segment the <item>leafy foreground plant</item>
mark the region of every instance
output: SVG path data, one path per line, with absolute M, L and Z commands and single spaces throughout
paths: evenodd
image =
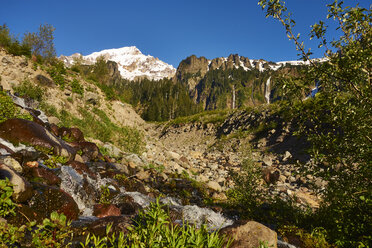
M 304 43 L 300 41 L 300 35 L 294 35 L 295 22 L 285 6 L 284 0 L 262 0 L 258 2 L 266 11 L 266 16 L 276 18 L 284 27 L 287 35 L 295 44 L 303 59 L 309 61 L 311 66 L 298 78 L 283 78 L 282 83 L 287 95 L 298 96 L 297 99 L 290 97 L 287 103 L 288 111 L 293 113 L 292 119 L 296 120 L 298 127 L 298 134 L 308 138 L 312 145 L 312 154 L 318 164 L 324 165 L 321 171 L 317 166 L 311 173 L 324 179 L 328 183 L 320 209 L 315 213 L 313 221 L 308 224 L 307 228 L 313 230 L 316 226 L 326 228 L 329 240 L 339 246 L 348 247 L 367 247 L 372 246 L 372 187 L 371 183 L 372 173 L 372 121 L 371 117 L 372 109 L 371 71 L 372 65 L 372 16 L 371 9 L 365 9 L 359 6 L 353 7 L 343 7 L 343 1 L 335 1 L 331 4 L 327 5 L 328 9 L 327 19 L 334 20 L 341 34 L 339 38 L 328 42 L 326 38 L 327 26 L 325 22 L 321 21 L 312 26 L 311 37 L 320 39 L 319 48 L 324 46 L 326 62 L 318 63 L 310 59 L 311 52 L 305 50 Z M 308 92 L 317 83 L 322 88 L 314 99 L 303 100 L 304 93 Z
M 229 247 L 231 242 L 227 239 L 225 235 L 221 235 L 217 232 L 209 233 L 207 229 L 204 225 L 199 229 L 192 225 L 175 225 L 170 221 L 170 217 L 163 208 L 163 207 L 158 200 L 155 202 L 150 204 L 149 210 L 141 212 L 136 220 L 136 225 L 128 228 L 128 233 L 125 237 L 121 232 L 117 237 L 115 234 L 109 235 L 111 226 L 108 226 L 106 233 L 106 237 L 101 238 L 94 235 L 88 235 L 85 242 L 81 247 L 98 247 L 102 248 L 109 247 L 170 247 L 175 248 L 180 247 L 211 247 L 215 248 L 224 247 Z

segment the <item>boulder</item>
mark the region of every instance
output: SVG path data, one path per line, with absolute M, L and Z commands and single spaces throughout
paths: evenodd
M 76 161 L 69 161 L 71 162 L 66 163 L 77 171 L 75 172 L 77 172 L 82 175 L 85 173 L 91 177 L 94 178 L 96 178 L 96 176 L 89 168 L 85 163 L 83 163 Z
M 101 237 L 106 235 L 106 229 L 109 224 L 112 224 L 112 227 L 110 231 L 110 236 L 113 232 L 115 233 L 124 232 L 122 233 L 126 234 L 128 230 L 127 228 L 131 226 L 133 223 L 132 217 L 130 216 L 109 216 L 107 217 L 101 218 L 91 223 L 87 226 L 88 231 L 93 234 L 97 236 L 101 236 Z
M 222 191 L 222 188 L 217 182 L 211 181 L 207 183 L 207 187 L 213 190 L 220 192 Z
M 33 190 L 31 185 L 24 178 L 19 175 L 13 170 L 7 166 L 3 164 L 0 164 L 0 179 L 3 180 L 6 178 L 8 178 L 10 182 L 13 186 L 13 199 L 17 202 L 24 202 L 28 200 L 32 197 L 33 193 Z
M 61 179 L 52 172 L 42 167 L 34 167 L 32 168 L 31 169 L 31 173 L 33 177 L 42 178 L 44 182 L 48 184 L 49 185 L 57 185 L 61 183 Z
M 101 218 L 111 216 L 120 216 L 121 214 L 121 210 L 114 205 L 112 204 L 97 204 L 95 205 L 94 206 L 93 215 L 99 218 Z
M 10 119 L 0 124 L 0 137 L 13 143 L 25 143 L 31 145 L 53 150 L 54 154 L 61 156 L 66 157 L 70 159 L 74 157 L 76 152 L 74 149 L 65 142 L 55 136 L 44 127 L 34 122 L 28 120 L 20 119 Z
M 77 204 L 71 196 L 64 191 L 58 188 L 41 184 L 35 184 L 35 189 L 36 187 L 37 193 L 30 199 L 30 207 L 34 210 L 37 215 L 37 219 L 49 218 L 51 213 L 56 210 L 59 213 L 63 213 L 70 220 L 74 220 L 78 218 L 79 213 L 79 209 Z
M 220 232 L 227 235 L 227 237 L 234 239 L 230 247 L 233 248 L 255 248 L 260 247 L 260 242 L 267 242 L 268 247 L 277 248 L 277 236 L 276 232 L 261 224 L 257 222 L 253 221 L 240 221 L 230 226 L 223 228 Z
M 3 163 L 14 170 L 18 173 L 22 173 L 23 169 L 19 162 L 13 158 L 9 156 L 4 159 L 3 158 Z

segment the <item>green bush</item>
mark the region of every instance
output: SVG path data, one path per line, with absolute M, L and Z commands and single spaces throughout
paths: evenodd
M 22 97 L 24 97 L 26 96 L 38 101 L 42 101 L 43 97 L 43 90 L 40 86 L 36 85 L 33 85 L 30 81 L 26 80 L 20 84 L 20 85 L 13 88 L 15 92 L 20 93 L 18 94 Z
M 83 95 L 84 93 L 84 89 L 83 87 L 77 79 L 73 79 L 73 81 L 71 83 L 72 92 L 75 93 L 80 94 L 78 95 Z
M 65 76 L 66 72 L 66 69 L 62 61 L 54 61 L 54 62 L 47 70 L 47 71 L 52 78 L 54 82 L 58 85 L 59 85 L 62 90 L 65 88 L 66 84 Z
M 13 102 L 10 96 L 7 95 L 4 91 L 0 91 L 0 123 L 7 120 L 7 119 L 16 118 L 21 118 L 25 119 L 32 120 L 32 117 L 28 114 L 20 114 L 20 110 L 17 107 Z
M 12 200 L 11 198 L 13 193 L 13 189 L 11 183 L 10 183 L 8 178 L 4 179 L 6 180 L 0 180 L 0 217 L 6 217 L 10 215 L 15 215 L 15 211 L 16 205 Z
M 4 48 L 10 53 L 17 56 L 24 55 L 28 57 L 32 56 L 31 55 L 31 47 L 26 44 L 22 42 L 21 44 L 18 40 L 18 39 L 11 35 L 8 27 L 4 24 L 0 26 L 0 47 Z

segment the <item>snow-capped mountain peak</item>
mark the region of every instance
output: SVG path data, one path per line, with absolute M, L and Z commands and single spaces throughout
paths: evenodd
M 119 70 L 122 77 L 129 80 L 134 80 L 146 77 L 150 79 L 157 80 L 164 78 L 170 78 L 174 76 L 176 70 L 173 66 L 166 63 L 150 55 L 144 55 L 138 48 L 134 46 L 126 47 L 112 49 L 108 49 L 97 52 L 84 56 L 80 54 L 76 53 L 70 56 L 60 56 L 60 58 L 67 66 L 71 66 L 76 58 L 81 57 L 84 64 L 94 64 L 98 57 L 102 57 L 106 60 L 114 61 L 118 64 Z

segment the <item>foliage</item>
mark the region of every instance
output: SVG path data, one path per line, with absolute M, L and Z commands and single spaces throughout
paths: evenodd
M 17 56 L 24 55 L 28 57 L 32 56 L 31 55 L 31 50 L 29 46 L 23 42 L 22 43 L 15 37 L 11 35 L 9 29 L 6 24 L 4 24 L 0 26 L 0 47 L 2 47 L 6 49 L 9 53 Z
M 48 24 L 41 24 L 39 27 L 38 32 L 34 33 L 28 33 L 30 32 L 25 33 L 23 40 L 23 43 L 27 44 L 27 46 L 31 48 L 32 54 L 45 60 L 49 62 L 50 62 L 55 58 L 56 54 L 55 48 L 54 45 L 54 33 L 55 29 L 52 25 Z
M 66 82 L 64 76 L 66 73 L 66 69 L 63 62 L 61 61 L 54 61 L 54 63 L 50 65 L 50 66 L 47 70 L 48 74 L 52 77 L 53 81 L 58 85 L 59 85 L 62 90 L 65 88 Z
M 94 235 L 89 235 L 84 244 L 81 243 L 82 247 L 89 247 L 90 244 L 96 247 L 216 247 L 229 247 L 229 242 L 225 236 L 221 236 L 216 232 L 209 233 L 205 225 L 198 229 L 194 226 L 186 224 L 182 226 L 173 224 L 170 220 L 169 216 L 163 208 L 158 199 L 156 202 L 150 203 L 149 209 L 140 212 L 136 220 L 136 224 L 128 228 L 128 232 L 126 236 L 120 234 L 117 239 L 115 235 L 109 236 L 110 226 L 107 228 L 106 237 L 99 238 Z
M 101 204 L 110 204 L 110 191 L 108 187 L 109 186 L 101 186 L 101 194 L 99 202 Z
M 0 217 L 6 217 L 10 215 L 15 215 L 15 211 L 16 205 L 12 200 L 11 198 L 13 193 L 13 189 L 11 183 L 10 183 L 8 178 L 4 179 L 6 180 L 0 180 Z
M 0 123 L 7 120 L 7 119 L 16 118 L 21 118 L 29 120 L 33 118 L 28 114 L 21 114 L 19 110 L 13 102 L 10 96 L 7 95 L 4 91 L 0 91 Z
M 52 212 L 50 218 L 51 219 L 45 218 L 41 224 L 36 225 L 36 228 L 32 232 L 32 244 L 36 247 L 65 247 L 69 245 L 66 242 L 72 237 L 73 232 L 70 227 L 71 222 L 69 222 L 64 214 L 59 214 L 56 212 Z
M 83 87 L 77 79 L 73 79 L 73 81 L 71 83 L 72 92 L 75 93 L 80 94 L 78 95 L 83 95 L 84 93 L 84 89 Z
M 67 163 L 68 161 L 69 160 L 65 157 L 54 155 L 53 155 L 48 158 L 48 159 L 44 161 L 44 164 L 48 167 L 54 169 L 52 168 L 56 168 L 61 167 L 58 165 L 62 164 L 62 165 Z
M 372 66 L 372 31 L 371 27 L 372 19 L 371 9 L 367 10 L 358 6 L 354 7 L 343 7 L 343 2 L 336 1 L 328 5 L 328 20 L 335 20 L 341 33 L 340 37 L 330 42 L 326 40 L 327 28 L 326 23 L 322 21 L 312 26 L 311 37 L 320 39 L 319 47 L 326 47 L 325 56 L 327 60 L 320 64 L 310 60 L 311 66 L 303 76 L 292 80 L 283 79 L 283 88 L 287 88 L 287 93 L 298 96 L 299 103 L 292 100 L 286 103 L 288 108 L 295 109 L 293 118 L 298 122 L 298 134 L 306 136 L 313 146 L 312 152 L 318 163 L 323 165 L 327 168 L 321 173 L 317 170 L 312 172 L 328 181 L 328 186 L 326 190 L 322 205 L 317 213 L 316 224 L 325 228 L 328 233 L 328 238 L 340 246 L 348 247 L 353 246 L 369 246 L 372 241 L 370 233 L 371 227 L 371 201 L 372 197 L 371 184 L 372 126 L 371 114 L 372 110 L 371 70 Z M 279 20 L 283 25 L 289 38 L 294 41 L 304 60 L 309 60 L 312 51 L 306 51 L 304 44 L 300 40 L 300 35 L 295 35 L 293 30 L 295 25 L 282 0 L 263 0 L 258 3 L 266 10 L 267 15 Z M 301 92 L 310 88 L 316 82 L 320 85 L 321 91 L 315 98 L 303 101 Z
M 301 244 L 305 247 L 324 248 L 328 248 L 332 247 L 326 240 L 327 234 L 326 230 L 322 228 L 316 228 L 311 232 L 313 233 L 308 233 L 304 230 L 294 226 L 283 226 L 283 227 L 279 229 L 279 233 L 284 237 L 298 237 L 303 244 Z
M 260 184 L 261 174 L 260 168 L 253 162 L 252 158 L 247 158 L 242 161 L 241 167 L 241 171 L 239 173 L 232 171 L 230 173 L 233 179 L 235 185 L 234 188 L 228 191 L 227 194 L 232 204 L 241 207 L 245 210 L 245 214 L 252 215 L 257 208 L 264 199 L 262 187 Z
M 43 97 L 43 90 L 40 86 L 36 85 L 34 85 L 28 80 L 24 80 L 19 86 L 13 87 L 14 91 L 18 93 L 21 97 L 26 97 L 26 96 L 32 99 L 39 101 L 39 102 L 42 101 Z

